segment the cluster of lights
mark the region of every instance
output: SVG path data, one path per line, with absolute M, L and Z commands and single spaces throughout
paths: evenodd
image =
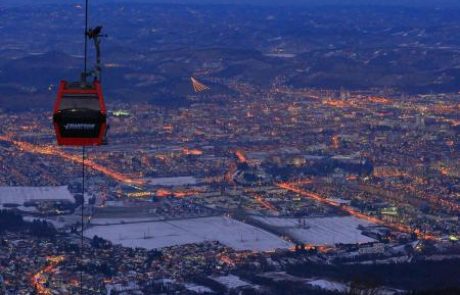
M 49 256 L 51 257 L 47 257 L 47 259 L 48 265 L 46 266 L 41 270 L 32 276 L 31 281 L 32 279 L 32 284 L 39 295 L 52 295 L 52 291 L 48 288 L 45 286 L 47 282 L 47 276 L 55 272 L 58 265 L 64 261 L 64 256 Z

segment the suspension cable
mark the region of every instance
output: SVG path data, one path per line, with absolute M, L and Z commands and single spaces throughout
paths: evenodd
M 85 145 L 82 148 L 82 192 L 81 215 L 81 224 L 80 247 L 80 256 L 81 262 L 83 261 L 84 249 L 83 251 L 84 243 L 84 214 L 85 192 Z M 87 68 L 88 44 L 88 8 L 89 10 L 88 0 L 85 0 L 85 19 L 84 42 L 84 81 L 86 84 Z M 83 295 L 83 267 L 80 272 L 80 294 Z
M 85 146 L 83 146 L 82 149 L 82 194 L 83 198 L 81 206 L 81 228 L 80 243 L 81 241 L 80 250 L 80 258 L 82 261 L 83 257 L 84 251 L 83 252 L 84 242 L 84 212 L 85 192 Z M 83 267 L 80 272 L 80 294 L 83 294 Z
M 85 79 L 86 81 L 87 69 L 87 65 L 88 39 L 88 8 L 88 0 L 85 0 L 85 23 L 84 42 L 84 71 Z

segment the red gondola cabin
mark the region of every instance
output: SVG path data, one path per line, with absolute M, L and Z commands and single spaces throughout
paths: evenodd
M 106 110 L 101 86 L 99 81 L 95 81 L 87 86 L 82 88 L 80 83 L 70 83 L 66 81 L 61 81 L 59 87 L 53 113 L 53 122 L 56 134 L 58 144 L 66 146 L 95 146 L 104 144 L 107 129 Z

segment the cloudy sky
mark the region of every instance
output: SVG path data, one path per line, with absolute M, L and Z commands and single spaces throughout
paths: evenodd
M 112 2 L 129 2 L 158 3 L 177 3 L 210 4 L 242 4 L 271 5 L 329 5 L 333 4 L 350 5 L 393 5 L 416 6 L 431 6 L 435 7 L 440 6 L 456 6 L 460 7 L 460 0 L 89 0 L 94 4 Z M 40 5 L 52 3 L 84 3 L 84 0 L 14 0 L 2 0 L 0 6 L 5 5 L 30 5 L 28 4 Z

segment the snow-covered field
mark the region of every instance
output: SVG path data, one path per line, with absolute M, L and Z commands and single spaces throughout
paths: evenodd
M 130 218 L 129 217 L 125 218 L 121 217 L 113 218 L 98 218 L 92 219 L 91 224 L 96 226 L 96 225 L 100 226 L 111 225 L 116 225 L 128 223 L 138 223 L 142 222 L 159 221 L 163 219 L 164 218 L 160 217 L 153 216 L 151 217 Z
M 242 280 L 237 276 L 229 274 L 230 275 L 225 276 L 213 277 L 210 278 L 212 279 L 227 287 L 229 289 L 234 289 L 242 287 L 243 287 L 251 285 L 247 282 Z
M 346 284 L 341 283 L 324 279 L 315 279 L 308 281 L 307 284 L 311 285 L 311 286 L 330 291 L 344 293 L 348 292 L 349 288 Z
M 210 288 L 203 286 L 190 283 L 188 283 L 184 285 L 187 290 L 194 292 L 198 294 L 209 293 L 214 293 Z
M 268 225 L 285 228 L 286 232 L 292 237 L 305 243 L 317 245 L 332 245 L 340 243 L 348 244 L 374 242 L 375 240 L 369 237 L 362 235 L 360 230 L 357 228 L 359 225 L 368 226 L 373 224 L 352 216 L 340 217 L 310 218 L 304 218 L 300 223 L 298 218 L 285 218 L 263 217 L 257 216 L 256 219 Z
M 7 187 L 0 187 L 0 205 L 5 204 L 15 204 L 22 205 L 26 202 L 30 201 L 45 200 L 67 200 L 72 202 L 76 202 L 73 196 L 69 191 L 67 186 L 49 187 L 15 187 L 9 186 Z
M 175 177 L 155 178 L 147 178 L 146 180 L 150 185 L 157 186 L 177 186 L 190 185 L 194 185 L 198 183 L 198 179 L 192 176 L 185 176 L 183 177 Z
M 292 245 L 277 236 L 255 227 L 226 217 L 208 217 L 204 218 L 164 221 L 143 222 L 139 223 L 96 226 L 90 228 L 85 231 L 85 236 L 92 238 L 95 235 L 128 247 L 140 247 L 150 249 L 160 248 L 169 246 L 208 241 L 218 241 L 223 244 L 238 250 L 266 251 L 284 248 L 288 248 Z

